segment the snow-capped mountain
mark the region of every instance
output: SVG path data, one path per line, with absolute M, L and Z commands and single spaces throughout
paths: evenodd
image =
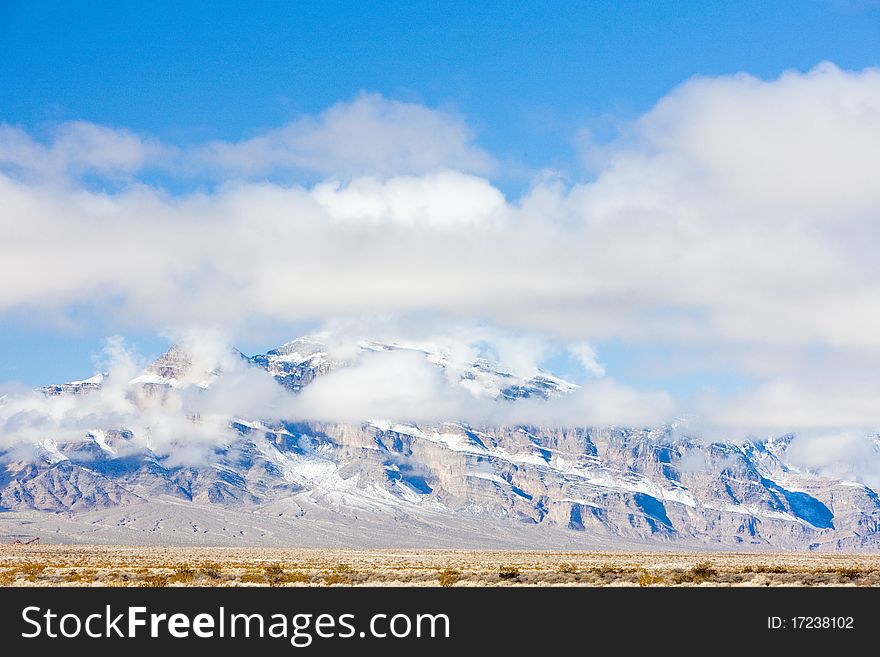
M 448 354 L 430 344 L 387 342 L 364 340 L 357 345 L 362 352 L 415 352 L 423 355 L 427 361 L 436 365 L 445 372 L 450 369 L 455 371 L 462 386 L 475 394 L 495 398 L 515 399 L 536 396 L 543 398 L 572 391 L 576 385 L 545 372 L 540 372 L 531 377 L 521 378 L 507 371 L 500 365 L 485 358 L 478 358 L 466 363 L 455 362 Z M 320 336 L 305 336 L 287 343 L 263 355 L 254 356 L 251 361 L 269 372 L 280 383 L 291 390 L 298 391 L 318 377 L 346 364 L 344 360 L 331 358 L 327 346 Z
M 880 497 L 869 487 L 800 470 L 785 461 L 789 439 L 739 443 L 702 443 L 676 434 L 671 428 L 472 426 L 454 419 L 429 425 L 376 420 L 359 424 L 278 421 L 242 416 L 231 421 L 235 439 L 216 442 L 212 459 L 195 468 L 146 449 L 132 449 L 132 433 L 125 427 L 98 427 L 76 440 L 57 441 L 47 435 L 35 460 L 8 452 L 0 479 L 0 506 L 5 523 L 30 523 L 30 532 L 54 533 L 59 539 L 92 542 L 387 546 L 583 548 L 648 547 L 856 550 L 880 548 Z M 529 397 L 552 398 L 567 395 L 578 387 L 546 372 L 521 377 L 485 357 L 461 363 L 434 346 L 363 341 L 359 352 L 415 352 L 473 394 L 508 405 Z M 247 359 L 247 366 L 263 369 L 295 395 L 318 379 L 350 364 L 350 358 L 334 355 L 321 336 L 309 336 Z M 208 388 L 225 375 L 222 367 L 202 368 L 181 348 L 174 347 L 129 383 L 133 391 L 145 389 Z M 45 395 L 91 395 L 104 384 L 101 377 L 42 389 Z
M 100 373 L 90 378 L 78 381 L 74 381 L 62 384 L 46 386 L 41 388 L 42 392 L 49 395 L 74 394 L 96 390 L 100 387 L 104 379 L 104 375 Z

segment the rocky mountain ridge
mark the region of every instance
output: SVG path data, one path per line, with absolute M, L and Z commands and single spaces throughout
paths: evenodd
M 380 534 L 388 546 L 430 545 L 497 546 L 499 540 L 512 547 L 621 547 L 632 544 L 668 548 L 844 550 L 880 549 L 880 497 L 867 486 L 797 469 L 785 460 L 789 439 L 708 444 L 681 436 L 670 427 L 474 427 L 454 419 L 428 426 L 378 419 L 360 424 L 234 419 L 235 440 L 215 447 L 213 460 L 197 467 L 175 464 L 172 458 L 126 448 L 131 438 L 125 427 L 97 427 L 79 440 L 58 442 L 49 437 L 39 445 L 39 459 L 23 460 L 8 452 L 0 478 L 0 516 L 26 518 L 33 528 L 46 527 L 51 514 L 61 514 L 68 524 L 99 515 L 108 527 L 105 537 L 77 524 L 93 540 L 137 543 L 149 539 L 225 544 L 243 538 L 261 545 L 248 516 L 268 527 L 284 527 L 284 540 L 293 545 L 311 542 L 319 529 L 324 542 L 372 546 Z M 364 341 L 359 348 L 370 351 L 414 350 L 448 374 L 451 370 L 466 389 L 505 404 L 527 398 L 564 396 L 578 387 L 546 372 L 520 378 L 487 358 L 452 365 L 448 355 L 429 347 Z M 346 364 L 313 335 L 247 359 L 248 365 L 264 369 L 293 394 Z M 176 346 L 129 383 L 133 388 L 209 387 L 222 370 L 194 371 L 191 357 Z M 103 385 L 101 377 L 44 389 L 46 395 L 89 395 Z M 201 517 L 213 519 L 203 527 L 196 521 Z

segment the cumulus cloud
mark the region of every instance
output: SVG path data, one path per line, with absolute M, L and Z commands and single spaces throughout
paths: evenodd
M 541 182 L 517 201 L 507 201 L 488 180 L 456 171 L 326 182 L 311 186 L 232 182 L 213 192 L 171 196 L 161 190 L 134 185 L 112 194 L 0 178 L 4 204 L 2 253 L 5 271 L 15 272 L 22 285 L 0 291 L 0 309 L 38 304 L 62 308 L 86 299 L 111 300 L 122 311 L 155 326 L 184 323 L 224 323 L 237 307 L 237 315 L 289 321 L 372 312 L 436 311 L 592 339 L 687 340 L 877 347 L 880 321 L 875 303 L 879 274 L 869 246 L 878 238 L 871 161 L 880 113 L 870 111 L 880 86 L 878 72 L 849 73 L 825 65 L 815 71 L 763 82 L 739 76 L 687 83 L 635 124 L 641 139 L 617 144 L 596 181 L 566 188 L 551 180 Z M 787 151 L 787 142 L 774 138 L 774 125 L 788 125 L 790 106 L 776 99 L 791 93 L 813 112 L 813 127 L 800 136 L 833 133 L 835 159 L 852 152 L 850 185 L 863 191 L 843 194 L 808 177 L 825 170 L 832 182 L 842 174 L 817 150 Z M 793 161 L 790 175 L 777 166 L 758 178 L 739 165 L 740 140 L 721 136 L 748 129 L 761 136 L 760 161 Z M 846 97 L 843 107 L 862 108 L 855 132 L 828 97 Z M 745 120 L 734 124 L 737 115 L 706 110 L 735 97 Z M 714 143 L 686 132 L 699 124 L 719 134 Z M 755 112 L 765 117 L 761 123 L 749 119 Z
M 128 175 L 150 166 L 154 166 L 174 152 L 173 148 L 160 144 L 158 140 L 144 138 L 129 130 L 111 128 L 84 121 L 74 121 L 59 125 L 53 130 L 49 144 L 40 142 L 23 130 L 5 123 L 0 124 L 0 168 L 31 178 L 37 177 L 58 180 L 73 174 L 97 174 L 107 176 L 119 176 Z
M 400 176 L 384 181 L 374 178 L 358 178 L 345 186 L 337 181 L 321 183 L 312 190 L 313 199 L 336 221 L 378 225 L 392 223 L 411 226 L 442 227 L 463 227 L 483 225 L 490 221 L 503 219 L 506 210 L 505 197 L 486 180 L 454 171 L 443 171 L 421 176 Z
M 348 101 L 342 101 L 314 116 L 308 114 L 279 128 L 268 130 L 242 141 L 213 141 L 181 148 L 126 129 L 103 126 L 86 121 L 69 121 L 56 126 L 40 141 L 21 128 L 0 122 L 0 169 L 31 179 L 46 179 L 57 182 L 87 174 L 115 177 L 128 176 L 149 170 L 184 180 L 194 177 L 203 180 L 254 179 L 301 174 L 333 180 L 368 177 L 385 178 L 453 170 L 464 173 L 489 174 L 497 167 L 492 157 L 475 143 L 475 132 L 454 112 L 386 98 L 378 94 L 362 93 Z M 426 208 L 435 214 L 442 208 Z M 420 181 L 416 179 L 409 184 L 418 187 Z
M 827 61 L 805 74 L 789 72 L 770 82 L 744 74 L 719 78 L 698 77 L 679 87 L 637 123 L 636 134 L 664 157 L 686 164 L 725 197 L 736 197 L 752 206 L 787 213 L 794 210 L 818 220 L 833 221 L 842 212 L 876 211 L 880 196 L 875 174 L 880 166 L 880 69 L 869 69 L 860 73 L 846 73 Z
M 283 127 L 241 142 L 214 142 L 200 147 L 192 153 L 193 165 L 239 175 L 267 174 L 278 169 L 304 170 L 335 177 L 352 177 L 367 175 L 384 177 L 406 173 L 421 174 L 450 167 L 466 172 L 487 173 L 495 167 L 492 158 L 474 143 L 474 133 L 462 119 L 451 113 L 417 104 L 387 99 L 377 94 L 362 93 L 350 101 L 337 103 L 317 116 L 306 116 Z
M 493 165 L 463 121 L 439 110 L 365 95 L 251 140 L 233 144 L 211 144 L 185 150 L 172 165 L 229 179 L 209 191 L 175 194 L 133 181 L 112 193 L 16 174 L 16 168 L 51 171 L 61 168 L 135 171 L 147 157 L 115 132 L 40 145 L 21 131 L 5 127 L 2 140 L 0 274 L 17 283 L 0 287 L 0 312 L 60 312 L 79 304 L 92 304 L 122 320 L 157 329 L 188 325 L 222 325 L 233 336 L 264 323 L 319 322 L 377 314 L 405 317 L 434 316 L 453 323 L 478 319 L 527 335 L 538 333 L 569 345 L 614 342 L 689 346 L 714 356 L 758 384 L 748 395 L 701 401 L 695 411 L 725 433 L 822 429 L 869 431 L 880 423 L 875 403 L 880 385 L 880 269 L 874 250 L 880 239 L 880 191 L 875 179 L 880 166 L 880 70 L 846 71 L 825 63 L 806 73 L 790 72 L 768 82 L 744 74 L 688 80 L 624 130 L 620 139 L 602 149 L 593 181 L 567 185 L 545 176 L 519 198 L 506 199 L 488 177 Z M 593 392 L 611 409 L 619 401 L 653 410 L 668 408 L 668 399 L 634 400 L 602 379 Z M 313 185 L 254 180 L 278 169 L 310 171 L 327 178 Z M 524 373 L 541 361 L 521 341 L 499 356 Z M 597 360 L 587 347 L 577 354 L 587 371 L 602 373 Z M 120 149 L 101 146 L 108 134 L 122 140 Z M 95 153 L 76 145 L 87 138 Z

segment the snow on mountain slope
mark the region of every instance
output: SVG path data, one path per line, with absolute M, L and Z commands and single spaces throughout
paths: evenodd
M 573 427 L 475 427 L 455 420 L 428 425 L 377 420 L 360 424 L 303 422 L 240 418 L 231 423 L 236 439 L 217 442 L 211 459 L 194 468 L 144 449 L 133 450 L 126 427 L 97 427 L 77 440 L 41 442 L 36 461 L 7 453 L 0 479 L 0 507 L 33 514 L 34 510 L 76 513 L 149 505 L 198 515 L 208 508 L 214 518 L 224 509 L 240 523 L 246 509 L 260 515 L 274 509 L 306 530 L 336 526 L 352 545 L 374 543 L 352 529 L 359 526 L 399 527 L 399 536 L 388 545 L 450 544 L 450 527 L 492 527 L 521 547 L 651 544 L 734 548 L 851 550 L 880 548 L 880 497 L 861 483 L 833 479 L 792 467 L 784 460 L 790 438 L 741 443 L 703 443 L 679 436 L 671 428 Z M 577 387 L 545 372 L 523 378 L 484 358 L 461 363 L 431 345 L 393 344 L 366 341 L 357 346 L 363 352 L 408 350 L 420 354 L 475 395 L 514 405 L 522 398 L 563 396 Z M 246 362 L 269 372 L 281 385 L 295 393 L 322 376 L 350 364 L 347 358 L 335 357 L 319 335 L 295 340 Z M 193 360 L 176 346 L 131 382 L 132 388 L 203 389 L 222 379 L 224 371 L 193 366 Z M 100 379 L 87 386 L 71 384 L 43 391 L 46 395 L 89 394 L 103 384 Z M 409 531 L 419 527 L 419 541 L 408 541 Z M 474 545 L 472 535 L 459 537 L 462 545 Z M 261 515 L 261 527 L 271 522 Z
M 40 389 L 43 393 L 49 395 L 78 394 L 98 389 L 102 385 L 105 375 L 101 373 L 99 373 L 89 378 L 79 381 L 74 381 L 62 384 L 46 386 Z
M 564 394 L 576 389 L 576 385 L 546 372 L 539 372 L 533 376 L 524 378 L 516 376 L 498 364 L 484 358 L 466 361 L 457 360 L 437 346 L 429 343 L 395 342 L 384 342 L 364 340 L 357 343 L 361 352 L 413 352 L 422 354 L 428 362 L 435 364 L 447 375 L 455 375 L 462 386 L 476 395 L 492 398 L 516 399 L 536 396 L 545 398 L 552 395 Z M 347 364 L 345 359 L 333 358 L 323 336 L 314 335 L 298 338 L 262 355 L 252 356 L 251 361 L 270 372 L 277 380 L 291 390 L 297 391 L 318 377 Z

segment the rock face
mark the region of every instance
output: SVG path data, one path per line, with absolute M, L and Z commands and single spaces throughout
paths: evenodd
M 540 548 L 565 542 L 569 547 L 642 545 L 743 549 L 877 550 L 880 546 L 880 497 L 861 483 L 837 480 L 798 470 L 785 462 L 787 438 L 761 442 L 705 444 L 675 435 L 671 428 L 619 428 L 475 427 L 453 421 L 428 427 L 379 421 L 362 424 L 278 422 L 242 417 L 232 423 L 238 439 L 215 449 L 215 460 L 199 467 L 185 467 L 150 452 L 125 449 L 131 437 L 126 431 L 97 428 L 77 442 L 43 442 L 39 459 L 24 461 L 7 454 L 0 480 L 0 508 L 73 513 L 172 502 L 195 516 L 203 509 L 261 513 L 280 507 L 303 523 L 314 521 L 337 527 L 349 545 L 372 544 L 351 531 L 368 517 L 401 528 L 394 545 L 454 544 L 448 527 L 497 527 L 511 536 L 522 535 L 521 546 Z M 302 338 L 248 360 L 266 371 L 293 393 L 345 363 L 331 358 L 319 338 Z M 463 386 L 473 386 L 507 404 L 524 397 L 564 395 L 576 386 L 544 372 L 524 380 L 483 359 L 457 371 Z M 131 383 L 134 387 L 178 386 L 185 380 L 211 379 L 187 371 L 192 362 L 178 349 L 173 349 Z M 89 394 L 89 389 L 72 384 L 45 390 L 46 394 Z M 445 369 L 448 364 L 442 353 L 420 348 L 428 360 Z M 364 342 L 363 350 L 415 348 Z M 410 539 L 405 528 L 419 526 L 419 540 Z M 461 539 L 462 546 L 481 543 L 473 534 Z
M 54 395 L 77 394 L 86 393 L 90 391 L 97 390 L 102 384 L 104 377 L 102 374 L 98 374 L 93 377 L 84 380 L 42 387 L 40 391 L 47 395 Z

